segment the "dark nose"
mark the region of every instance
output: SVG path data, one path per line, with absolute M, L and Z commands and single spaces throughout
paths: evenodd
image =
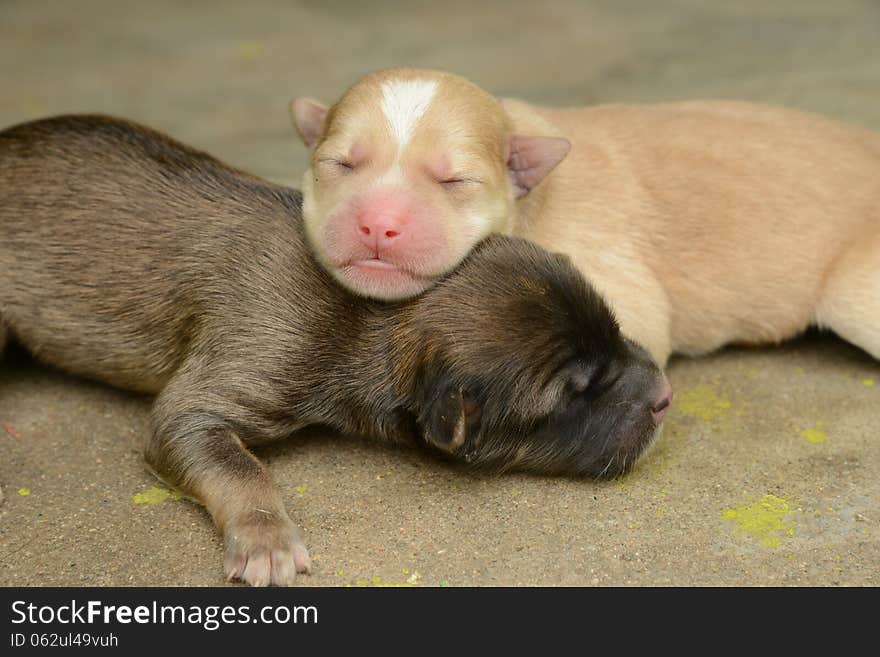
M 650 408 L 654 422 L 659 425 L 663 417 L 670 406 L 673 394 L 671 386 L 664 375 L 659 391 L 660 390 L 655 402 Z

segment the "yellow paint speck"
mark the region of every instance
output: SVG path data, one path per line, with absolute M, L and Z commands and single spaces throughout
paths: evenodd
M 701 419 L 708 422 L 724 419 L 731 407 L 730 400 L 719 395 L 709 385 L 702 385 L 689 389 L 683 390 L 674 397 L 674 408 L 684 415 Z
M 146 491 L 134 495 L 133 500 L 135 504 L 157 505 L 167 500 L 179 500 L 183 498 L 179 492 L 159 487 L 152 487 Z
M 812 444 L 818 444 L 826 442 L 828 440 L 828 436 L 824 429 L 824 424 L 822 421 L 818 421 L 815 426 L 815 428 L 809 428 L 803 429 L 800 433 L 801 437 L 802 437 Z
M 239 56 L 246 61 L 255 61 L 261 57 L 263 50 L 263 44 L 256 42 L 241 42 L 238 47 Z
M 789 500 L 772 494 L 767 494 L 750 503 L 722 511 L 721 518 L 735 523 L 737 530 L 753 537 L 762 545 L 769 548 L 776 548 L 782 546 L 783 538 L 794 534 L 795 523 L 788 520 L 788 516 L 793 513 Z
M 867 387 L 872 387 L 876 384 L 874 379 L 870 378 L 866 378 L 862 380 L 862 384 Z
M 512 495 L 510 496 L 515 496 L 521 493 L 520 492 L 518 489 L 511 489 L 510 494 Z
M 19 488 L 17 492 L 19 496 L 28 496 L 31 494 L 31 490 L 28 488 Z
M 304 495 L 308 489 L 307 490 L 307 486 L 303 485 L 299 485 L 294 488 L 295 491 L 300 495 Z
M 418 571 L 414 571 L 405 581 L 393 582 L 384 581 L 380 576 L 374 576 L 369 579 L 364 579 L 356 580 L 354 586 L 361 587 L 377 587 L 381 588 L 402 587 L 411 587 L 418 586 L 418 583 L 422 576 Z M 410 571 L 404 569 L 404 575 Z
M 340 576 L 344 575 L 344 571 L 343 569 L 339 569 L 336 571 L 336 575 Z

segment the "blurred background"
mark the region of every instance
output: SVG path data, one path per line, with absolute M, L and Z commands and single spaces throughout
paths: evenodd
M 278 180 L 297 181 L 307 156 L 291 132 L 285 105 L 294 95 L 309 95 L 330 103 L 358 78 L 375 69 L 400 65 L 441 68 L 464 75 L 494 93 L 554 104 L 652 101 L 685 98 L 735 98 L 787 104 L 880 128 L 880 4 L 874 0 L 743 0 L 500 0 L 403 0 L 360 2 L 356 0 L 251 0 L 247 2 L 88 0 L 1 0 L 0 11 L 0 126 L 55 113 L 92 111 L 117 114 L 148 123 L 255 172 Z
M 421 1 L 261 0 L 242 2 L 91 0 L 0 0 L 0 126 L 63 112 L 102 112 L 140 121 L 261 176 L 297 186 L 308 157 L 288 121 L 287 102 L 299 94 L 331 102 L 363 74 L 387 66 L 441 67 L 466 76 L 492 92 L 552 104 L 643 102 L 690 98 L 730 98 L 786 104 L 880 130 L 880 3 L 875 0 L 444 0 Z M 880 364 L 832 336 L 813 336 L 777 348 L 729 349 L 699 360 L 675 359 L 668 370 L 676 395 L 661 438 L 633 475 L 601 483 L 515 475 L 475 477 L 412 451 L 396 451 L 316 433 L 259 452 L 280 486 L 292 517 L 305 530 L 315 569 L 302 585 L 880 585 Z M 7 496 L 0 509 L 0 581 L 7 585 L 222 585 L 222 542 L 202 509 L 176 497 L 146 472 L 136 447 L 148 429 L 149 400 L 55 373 L 14 352 L 0 362 L 0 483 Z

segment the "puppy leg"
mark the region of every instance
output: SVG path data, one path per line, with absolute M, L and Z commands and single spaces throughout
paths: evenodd
M 621 329 L 622 334 L 644 348 L 651 356 L 659 368 L 665 368 L 672 351 L 669 323 L 662 313 L 657 313 L 652 319 L 645 316 L 643 308 L 634 309 L 627 303 L 620 303 L 612 306 Z
M 247 411 L 214 395 L 202 385 L 197 390 L 183 381 L 173 381 L 157 399 L 153 411 L 153 432 L 144 451 L 147 462 L 162 479 L 204 505 L 224 535 L 225 551 L 224 567 L 228 579 L 239 579 L 256 586 L 293 584 L 297 572 L 307 572 L 310 568 L 309 554 L 299 533 L 286 512 L 280 494 L 263 465 L 245 448 L 234 427 L 256 426 Z
M 640 264 L 634 255 L 630 260 L 606 254 L 604 260 L 595 261 L 573 254 L 572 261 L 602 296 L 613 311 L 623 335 L 645 349 L 661 369 L 665 367 L 673 349 L 669 304 L 664 289 L 648 268 Z
M 827 278 L 815 314 L 816 323 L 821 327 L 829 328 L 848 341 L 862 348 L 875 358 L 880 360 L 880 235 L 871 238 L 859 240 L 837 261 Z

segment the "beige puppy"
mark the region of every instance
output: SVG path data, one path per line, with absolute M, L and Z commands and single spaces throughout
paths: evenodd
M 345 286 L 367 296 L 390 299 L 411 295 L 454 266 L 480 238 L 493 231 L 518 235 L 568 255 L 612 305 L 625 334 L 644 345 L 662 366 L 672 352 L 700 354 L 729 343 L 775 343 L 814 325 L 827 327 L 880 359 L 880 135 L 791 109 L 736 102 L 700 101 L 647 105 L 602 105 L 578 108 L 541 107 L 510 99 L 497 99 L 461 77 L 432 70 L 394 69 L 372 74 L 356 84 L 330 109 L 311 99 L 295 99 L 290 106 L 295 126 L 314 153 L 303 183 L 307 235 L 322 264 Z

